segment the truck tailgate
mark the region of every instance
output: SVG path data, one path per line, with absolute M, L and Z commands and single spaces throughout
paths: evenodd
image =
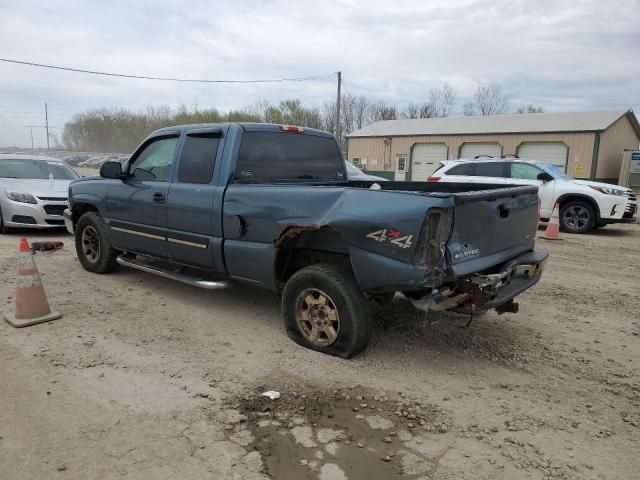
M 456 277 L 486 270 L 493 266 L 498 265 L 515 256 L 531 250 L 534 246 L 538 220 L 538 198 L 536 186 L 515 186 L 504 188 L 455 193 L 454 226 L 448 245 L 453 271 Z

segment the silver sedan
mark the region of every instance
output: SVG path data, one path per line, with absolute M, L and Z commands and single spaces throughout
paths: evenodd
M 41 228 L 51 228 L 64 226 L 63 210 L 68 207 L 68 186 L 71 181 L 80 177 L 68 164 L 61 160 L 47 157 L 13 154 L 0 154 L 0 233 L 7 233 L 8 229 L 16 227 Z

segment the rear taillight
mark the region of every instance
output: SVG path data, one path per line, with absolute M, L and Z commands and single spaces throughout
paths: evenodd
M 423 224 L 415 254 L 414 262 L 417 266 L 426 267 L 430 269 L 436 269 L 441 266 L 445 258 L 445 251 L 448 238 L 449 238 L 452 226 L 452 213 L 451 209 L 441 208 L 430 208 Z
M 290 125 L 279 125 L 280 130 L 287 132 L 294 133 L 304 133 L 304 128 L 302 127 Z
M 441 177 L 430 176 L 427 180 L 429 182 L 437 182 L 441 180 Z

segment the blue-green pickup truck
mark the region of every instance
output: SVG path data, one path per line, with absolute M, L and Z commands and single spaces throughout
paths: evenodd
M 209 289 L 225 288 L 236 281 L 282 293 L 282 315 L 288 335 L 302 346 L 348 359 L 365 349 L 369 340 L 371 303 L 388 301 L 400 291 L 418 308 L 428 311 L 453 310 L 470 313 L 495 308 L 499 313 L 518 311 L 513 298 L 539 281 L 547 253 L 534 250 L 537 223 L 538 199 L 536 186 L 477 185 L 448 183 L 349 181 L 338 143 L 330 133 L 288 125 L 241 123 L 178 126 L 160 129 L 146 138 L 124 166 L 117 162 L 103 163 L 99 177 L 83 178 L 70 183 L 69 208 L 64 214 L 67 227 L 75 236 L 77 255 L 85 270 L 104 274 L 122 265 Z

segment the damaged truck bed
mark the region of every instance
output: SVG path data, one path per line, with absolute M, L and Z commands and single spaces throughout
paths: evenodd
M 263 124 L 214 124 L 172 127 L 159 130 L 147 137 L 125 166 L 110 161 L 101 168 L 101 176 L 74 181 L 70 188 L 70 209 L 64 213 L 69 230 L 75 233 L 79 260 L 88 271 L 105 274 L 122 264 L 209 289 L 225 288 L 232 279 L 281 293 L 283 321 L 290 337 L 308 348 L 349 358 L 366 348 L 370 333 L 370 300 L 383 301 L 402 291 L 417 307 L 427 311 L 455 310 L 470 313 L 494 308 L 499 312 L 517 312 L 513 298 L 539 281 L 547 253 L 534 250 L 538 207 L 537 187 L 413 182 L 349 182 L 339 147 L 331 134 L 298 127 Z

